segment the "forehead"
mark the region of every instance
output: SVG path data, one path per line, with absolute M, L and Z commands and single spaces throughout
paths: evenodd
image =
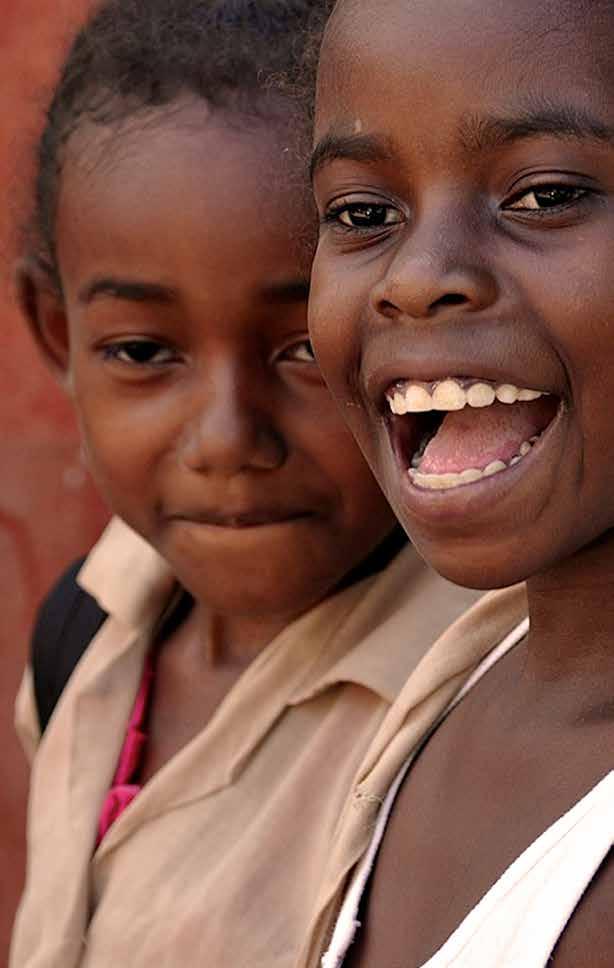
M 213 113 L 200 101 L 172 111 L 133 120 L 113 129 L 83 128 L 70 144 L 60 183 L 56 229 L 61 274 L 84 271 L 95 263 L 110 273 L 126 264 L 137 267 L 143 274 L 160 272 L 160 267 L 178 279 L 190 273 L 238 271 L 239 250 L 258 252 L 263 257 L 242 267 L 243 275 L 268 273 L 278 261 L 281 274 L 290 271 L 298 256 L 288 244 L 289 238 L 304 240 L 311 214 L 306 193 L 300 191 L 302 172 L 298 165 L 289 119 L 273 121 Z
M 611 42 L 613 3 L 607 0 L 480 0 L 340 0 L 324 39 L 318 84 L 317 134 L 336 122 L 359 129 L 374 126 L 373 121 L 393 109 L 408 123 L 428 98 L 429 111 L 452 116 L 461 111 L 479 111 L 486 102 L 491 110 L 507 111 L 512 103 L 527 102 L 536 97 L 556 103 L 562 98 L 572 98 L 578 108 L 608 109 L 614 98 L 614 49 Z
M 166 108 L 141 113 L 109 127 L 83 124 L 70 142 L 60 184 L 60 204 L 80 192 L 88 192 L 93 202 L 98 198 L 137 209 L 142 202 L 155 200 L 161 203 L 165 195 L 174 195 L 176 202 L 191 194 L 204 201 L 239 199 L 255 195 L 262 197 L 262 187 L 273 182 L 276 194 L 290 192 L 298 177 L 294 154 L 291 150 L 293 138 L 287 117 L 261 118 L 211 110 L 204 101 L 189 100 Z

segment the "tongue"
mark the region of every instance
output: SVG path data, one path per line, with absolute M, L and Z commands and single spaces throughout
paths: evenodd
M 541 433 L 552 417 L 552 398 L 542 397 L 536 401 L 527 403 L 505 404 L 497 402 L 486 408 L 472 408 L 468 406 L 461 410 L 447 413 L 438 431 L 426 448 L 419 467 L 421 473 L 430 474 L 459 473 L 468 468 L 484 469 L 493 461 L 500 460 L 507 464 L 517 454 L 522 443 Z

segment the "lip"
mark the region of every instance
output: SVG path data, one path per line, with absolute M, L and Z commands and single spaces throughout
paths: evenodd
M 564 448 L 565 428 L 567 409 L 562 399 L 556 414 L 527 455 L 518 463 L 495 475 L 453 488 L 444 490 L 431 490 L 419 487 L 413 483 L 400 455 L 393 446 L 393 442 L 387 430 L 389 450 L 399 480 L 398 499 L 410 516 L 425 525 L 435 527 L 459 526 L 466 531 L 477 519 L 487 516 L 495 509 L 499 514 L 499 506 L 510 497 L 523 501 L 529 500 L 537 492 L 535 478 L 541 467 L 546 474 L 556 473 L 558 466 L 557 454 L 561 454 Z M 551 451 L 547 459 L 545 451 Z
M 277 526 L 314 517 L 314 513 L 306 510 L 290 510 L 264 507 L 266 508 L 233 509 L 221 511 L 217 509 L 192 509 L 171 515 L 171 520 L 192 524 L 202 525 L 219 529 L 240 530 Z
M 484 380 L 494 384 L 512 384 L 519 387 L 527 387 L 565 399 L 569 397 L 569 389 L 559 360 L 554 354 L 541 352 L 534 339 L 520 336 L 512 341 L 509 337 L 510 324 L 483 321 L 470 323 L 464 322 L 455 328 L 446 324 L 438 324 L 427 330 L 410 325 L 374 334 L 365 346 L 360 366 L 359 387 L 365 403 L 382 416 L 390 413 L 385 393 L 398 381 L 437 382 L 450 378 Z M 501 365 L 504 359 L 511 361 L 509 368 Z M 535 365 L 539 358 L 539 370 Z
M 442 359 L 438 358 L 429 365 L 418 368 L 410 362 L 406 364 L 398 360 L 387 366 L 380 368 L 364 381 L 367 396 L 372 405 L 385 416 L 391 413 L 387 395 L 397 384 L 411 382 L 424 384 L 441 382 L 448 379 L 477 382 L 482 381 L 494 386 L 510 384 L 520 388 L 526 388 L 562 398 L 561 391 L 545 385 L 542 380 L 532 380 L 526 376 L 508 371 L 502 373 L 500 368 L 488 367 L 477 362 L 469 365 L 465 364 L 454 369 L 448 366 L 442 366 Z

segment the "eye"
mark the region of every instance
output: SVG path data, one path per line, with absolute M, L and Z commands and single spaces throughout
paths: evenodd
M 131 339 L 109 344 L 103 347 L 103 354 L 105 359 L 135 366 L 163 366 L 177 361 L 178 357 L 176 350 L 158 341 L 147 339 Z
M 402 213 L 391 205 L 382 203 L 360 202 L 346 202 L 342 201 L 331 206 L 325 214 L 324 221 L 328 223 L 335 223 L 347 230 L 375 230 L 401 223 L 403 219 Z
M 544 212 L 560 210 L 571 206 L 575 203 L 580 201 L 588 195 L 588 190 L 582 187 L 559 184 L 552 184 L 535 187 L 518 195 L 506 206 L 507 210 L 518 212 Z
M 284 362 L 293 362 L 315 364 L 316 360 L 312 345 L 309 339 L 304 339 L 295 343 L 288 347 L 280 354 L 279 359 Z

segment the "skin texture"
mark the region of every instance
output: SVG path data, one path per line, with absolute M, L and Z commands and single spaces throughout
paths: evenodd
M 306 319 L 312 213 L 303 184 L 299 184 L 286 117 L 274 123 L 211 114 L 203 101 L 186 101 L 167 113 L 111 131 L 84 129 L 71 141 L 62 177 L 57 216 L 57 249 L 64 296 L 61 300 L 32 275 L 22 277 L 22 295 L 42 345 L 60 370 L 73 396 L 91 469 L 112 510 L 160 550 L 197 606 L 161 653 L 146 776 L 155 770 L 203 725 L 250 659 L 288 623 L 330 593 L 353 567 L 363 560 L 394 526 L 391 512 L 324 385 L 309 344 Z
M 414 968 L 434 953 L 515 856 L 611 768 L 614 613 L 614 462 L 614 430 L 609 409 L 614 361 L 614 288 L 611 268 L 614 258 L 614 62 L 610 45 L 613 11 L 610 3 L 440 0 L 436 14 L 428 0 L 346 0 L 337 7 L 324 44 L 318 90 L 313 183 L 322 224 L 313 277 L 309 325 L 321 368 L 400 520 L 426 559 L 449 579 L 479 588 L 528 579 L 531 633 L 469 696 L 430 741 L 401 791 L 374 876 L 364 932 L 350 965 Z M 410 483 L 399 430 L 389 417 L 383 393 L 397 379 L 435 380 L 448 376 L 481 378 L 546 391 L 558 401 L 557 415 L 527 459 L 495 478 L 446 492 L 421 492 Z M 560 941 L 553 963 L 573 967 L 610 965 L 614 948 L 612 921 L 601 916 L 614 902 L 614 878 L 607 862 Z M 416 435 L 420 418 L 404 417 L 405 444 Z

